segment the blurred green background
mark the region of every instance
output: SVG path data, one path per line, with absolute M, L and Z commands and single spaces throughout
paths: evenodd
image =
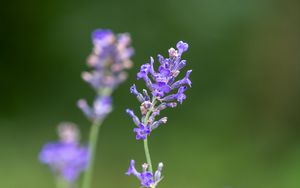
M 114 112 L 106 119 L 101 131 L 93 187 L 121 188 L 139 187 L 138 181 L 133 177 L 126 177 L 124 174 L 128 167 L 130 159 L 134 158 L 139 165 L 145 161 L 142 142 L 135 142 L 132 120 L 123 112 L 126 107 L 138 108 L 138 102 L 129 92 L 130 85 L 134 83 L 143 84 L 135 76 L 141 64 L 147 62 L 150 57 L 160 53 L 166 56 L 168 47 L 175 46 L 177 41 L 182 40 L 189 42 L 190 49 L 183 57 L 188 60 L 187 69 L 193 69 L 192 77 L 193 87 L 187 91 L 187 100 L 178 109 L 166 110 L 163 114 L 169 117 L 168 124 L 153 133 L 150 139 L 150 148 L 154 164 L 163 161 L 165 165 L 164 174 L 165 178 L 158 187 L 167 188 L 299 188 L 300 184 L 300 56 L 300 2 L 296 0 L 275 1 L 263 0 L 195 0 L 177 1 L 173 0 L 131 1 L 104 0 L 78 1 L 47 0 L 43 1 L 26 0 L 2 2 L 0 39 L 0 188 L 54 188 L 53 179 L 47 167 L 38 163 L 38 154 L 44 143 L 56 139 L 56 125 L 62 121 L 72 121 L 78 124 L 82 132 L 82 141 L 86 140 L 89 127 L 89 123 L 75 105 L 78 98 L 86 98 L 91 102 L 94 95 L 92 89 L 80 79 L 81 72 L 87 69 L 85 61 L 92 48 L 90 33 L 97 28 L 110 28 L 116 32 L 127 32 L 131 33 L 136 54 L 133 58 L 135 66 L 130 72 L 130 77 L 114 94 Z

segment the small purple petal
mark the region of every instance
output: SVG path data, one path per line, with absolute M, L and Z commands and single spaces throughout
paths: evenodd
M 186 94 L 185 96 L 184 91 L 188 88 L 185 86 L 183 86 L 179 88 L 177 95 L 177 100 L 181 105 L 183 101 L 184 100 L 186 99 Z
M 126 173 L 126 175 L 131 175 L 132 174 L 137 177 L 140 178 L 140 173 L 136 171 L 138 170 L 135 169 L 135 161 L 133 160 L 131 160 L 129 169 L 128 170 Z
M 92 39 L 95 40 L 105 40 L 109 37 L 113 35 L 112 31 L 107 29 L 99 29 L 95 30 L 92 34 Z
M 112 102 L 111 97 L 107 96 L 103 96 L 105 97 L 97 97 L 94 102 L 93 107 L 94 113 L 94 117 L 92 117 L 96 120 L 102 119 L 104 117 L 109 113 L 111 112 L 112 108 Z
M 131 109 L 126 109 L 126 111 L 133 120 L 134 123 L 138 126 L 140 124 L 140 120 L 139 119 L 134 113 Z
M 130 92 L 134 94 L 134 95 L 138 95 L 139 93 L 136 88 L 136 87 L 135 83 L 134 85 L 130 87 Z
M 93 114 L 93 110 L 89 107 L 86 101 L 87 100 L 81 99 L 77 102 L 77 104 L 78 108 L 82 110 L 82 111 L 86 116 L 88 118 L 92 118 Z
M 151 172 L 147 171 L 146 172 L 142 172 L 140 177 L 141 185 L 147 187 L 151 187 L 151 186 L 153 183 L 153 176 Z
M 181 60 L 183 61 L 180 61 L 176 68 L 176 70 L 181 70 L 185 65 L 186 67 L 186 60 Z
M 137 78 L 139 79 L 143 78 L 144 80 L 145 78 L 148 74 L 150 70 L 150 64 L 145 64 L 141 66 L 140 71 L 137 75 Z
M 141 139 L 145 140 L 148 134 L 149 136 L 150 134 L 150 129 L 149 127 L 144 125 L 140 123 L 138 128 L 134 128 L 134 132 L 136 133 L 136 138 L 137 140 Z
M 180 54 L 181 54 L 186 51 L 187 51 L 189 46 L 188 45 L 188 44 L 182 41 L 179 41 L 176 46 Z

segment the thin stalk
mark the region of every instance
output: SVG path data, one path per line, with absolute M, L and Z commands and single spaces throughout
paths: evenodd
M 153 173 L 152 165 L 151 158 L 149 150 L 147 136 L 146 139 L 144 141 L 144 149 L 147 162 L 148 163 L 150 172 Z
M 153 172 L 151 158 L 149 149 L 148 144 L 148 142 L 147 135 L 144 141 L 144 149 L 147 162 L 148 166 L 149 164 L 149 169 L 152 174 Z M 151 108 L 147 113 L 144 120 L 144 125 L 147 125 L 148 124 L 148 120 L 153 110 L 154 106 L 156 102 L 156 97 L 155 99 L 154 97 L 152 102 L 153 106 Z
M 84 175 L 83 181 L 82 188 L 90 188 L 91 186 L 92 175 L 93 173 L 94 160 L 96 152 L 98 136 L 102 121 L 97 121 L 92 124 L 89 137 L 89 144 L 88 142 L 89 148 L 89 155 L 88 166 Z

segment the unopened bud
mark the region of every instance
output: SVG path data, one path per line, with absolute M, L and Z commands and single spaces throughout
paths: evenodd
M 178 56 L 178 54 L 177 50 L 173 49 L 175 48 L 171 48 L 168 50 L 170 58 L 174 58 Z
M 58 133 L 61 141 L 65 143 L 77 143 L 79 139 L 80 135 L 79 136 L 79 131 L 77 127 L 74 123 L 68 122 L 63 122 L 59 124 L 58 129 Z
M 154 181 L 157 182 L 161 180 L 161 172 L 163 167 L 163 163 L 160 162 L 158 165 L 158 168 L 154 175 Z
M 145 163 L 142 165 L 142 168 L 144 172 L 147 171 L 148 165 L 149 164 Z

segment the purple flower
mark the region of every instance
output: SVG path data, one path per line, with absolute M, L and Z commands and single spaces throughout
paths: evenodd
M 44 164 L 48 165 L 54 172 L 59 174 L 61 176 L 66 180 L 70 182 L 74 182 L 78 177 L 81 171 L 85 170 L 87 166 L 88 152 L 87 148 L 78 146 L 78 145 L 72 143 L 66 144 L 68 143 L 54 142 L 53 143 L 49 143 L 44 146 L 40 154 L 40 161 Z
M 136 176 L 136 177 L 140 177 L 140 173 L 135 169 L 135 161 L 133 160 L 131 160 L 129 168 L 127 172 L 126 171 L 126 175 L 131 175 L 132 174 Z
M 114 40 L 114 35 L 112 31 L 107 29 L 99 29 L 95 30 L 92 34 L 92 38 L 94 45 L 97 45 L 106 46 L 113 42 Z
M 176 44 L 177 50 L 170 48 L 169 51 L 169 58 L 165 58 L 161 55 L 158 55 L 158 60 L 160 64 L 157 71 L 154 68 L 154 60 L 151 56 L 149 63 L 142 65 L 137 75 L 137 80 L 142 79 L 145 81 L 148 91 L 145 89 L 140 93 L 134 84 L 130 89 L 130 92 L 135 95 L 138 100 L 141 104 L 140 106 L 141 118 L 137 117 L 133 110 L 127 109 L 126 111 L 133 121 L 136 127 L 133 129 L 136 135 L 136 140 L 144 139 L 144 148 L 148 164 L 143 164 L 143 172 L 138 172 L 135 167 L 135 161 L 131 160 L 130 166 L 126 174 L 129 175 L 134 174 L 140 181 L 141 186 L 146 187 L 156 188 L 157 184 L 162 180 L 161 172 L 163 167 L 163 163 L 159 163 L 157 170 L 153 171 L 148 147 L 147 138 L 153 130 L 157 129 L 161 125 L 167 123 L 167 117 L 157 118 L 160 114 L 161 111 L 167 108 L 176 108 L 178 101 L 181 105 L 186 98 L 184 93 L 188 87 L 191 87 L 192 83 L 189 77 L 192 71 L 193 70 L 188 70 L 182 79 L 176 79 L 180 72 L 186 65 L 186 61 L 181 59 L 182 53 L 188 50 L 188 44 L 181 41 Z M 149 90 L 151 93 L 151 95 L 147 94 Z
M 133 130 L 136 134 L 136 138 L 137 140 L 142 139 L 146 139 L 147 135 L 150 135 L 151 129 L 150 125 L 145 125 L 140 122 L 139 118 L 135 115 L 133 111 L 129 109 L 126 110 L 126 111 L 133 120 L 133 121 L 137 127 Z M 157 123 L 155 124 L 161 124 L 161 122 L 159 123 L 155 122 Z M 157 127 L 159 125 L 155 126 Z
M 136 138 L 137 140 L 141 139 L 145 140 L 143 139 L 146 139 L 147 135 L 150 135 L 150 128 L 146 125 L 142 125 L 144 124 L 140 123 L 137 128 L 134 128 L 134 132 L 136 133 Z
M 134 85 L 130 87 L 130 92 L 135 95 L 136 95 L 137 99 L 141 102 L 144 102 L 145 100 L 142 94 L 138 92 L 135 85 Z
M 138 127 L 140 125 L 140 121 L 138 117 L 136 116 L 132 110 L 128 109 L 126 111 L 130 116 L 133 120 L 133 121 Z
M 185 86 L 181 86 L 178 90 L 177 94 L 172 94 L 163 98 L 162 100 L 165 101 L 170 101 L 177 100 L 181 105 L 183 101 L 184 100 L 186 99 L 186 94 L 185 96 L 184 91 L 188 88 Z
M 111 30 L 107 30 L 97 29 L 92 34 L 92 39 L 94 46 L 93 52 L 89 57 L 87 61 L 88 65 L 94 69 L 89 73 L 83 73 L 83 79 L 89 83 L 98 93 L 99 90 L 108 89 L 113 90 L 121 83 L 126 79 L 127 75 L 125 69 L 131 68 L 132 64 L 130 59 L 133 54 L 133 49 L 130 45 L 131 41 L 129 34 L 123 34 L 115 35 Z
M 126 175 L 131 175 L 131 174 L 135 176 L 140 180 L 141 186 L 146 187 L 156 187 L 156 186 L 161 180 L 162 179 L 161 174 L 162 169 L 163 165 L 162 163 L 159 163 L 158 168 L 154 175 L 149 171 L 147 170 L 148 166 L 147 164 L 143 164 L 142 167 L 143 167 L 143 171 L 141 173 L 136 170 L 135 165 L 135 161 L 133 160 L 131 160 L 129 169 L 128 170 L 126 173 Z
M 179 41 L 176 46 L 178 50 L 180 55 L 184 52 L 187 51 L 188 47 L 188 44 L 181 41 Z
M 89 107 L 86 101 L 82 99 L 78 101 L 78 106 L 89 119 L 96 121 L 103 119 L 111 110 L 111 98 L 109 97 L 113 91 L 117 88 L 119 84 L 126 80 L 128 72 L 124 71 L 132 66 L 132 62 L 130 59 L 134 52 L 133 48 L 131 46 L 131 40 L 129 34 L 121 34 L 115 35 L 111 30 L 105 29 L 97 29 L 92 33 L 93 49 L 92 53 L 88 58 L 87 63 L 91 69 L 91 71 L 82 73 L 82 78 L 93 87 L 97 94 L 97 96 L 93 104 L 93 107 Z
M 163 98 L 175 89 L 185 85 L 191 86 L 192 83 L 189 78 L 191 70 L 187 71 L 186 76 L 182 79 L 175 82 L 176 78 L 179 74 L 181 69 L 186 65 L 186 60 L 181 60 L 181 56 L 183 52 L 187 51 L 188 47 L 188 44 L 181 41 L 176 44 L 178 51 L 171 47 L 169 50 L 169 58 L 165 58 L 158 54 L 158 58 L 160 65 L 157 73 L 154 69 L 154 60 L 151 56 L 150 63 L 147 63 L 141 66 L 139 73 L 137 74 L 137 78 L 139 79 L 143 78 L 148 88 L 156 98 Z
M 141 102 L 140 109 L 142 117 L 140 119 L 134 114 L 132 110 L 128 111 L 127 112 L 133 120 L 137 128 L 134 128 L 134 132 L 136 133 L 136 138 L 137 140 L 141 139 L 145 140 L 148 135 L 155 129 L 161 125 L 167 123 L 167 118 L 165 117 L 157 121 L 155 120 L 157 116 L 159 116 L 161 111 L 169 107 L 173 108 L 177 106 L 177 102 L 182 104 L 186 97 L 185 92 L 189 86 L 190 88 L 192 84 L 190 77 L 192 70 L 186 71 L 185 76 L 181 79 L 176 79 L 182 70 L 186 65 L 186 60 L 181 59 L 183 53 L 188 50 L 188 44 L 184 42 L 180 41 L 176 44 L 177 50 L 171 48 L 168 50 L 169 54 L 169 58 L 165 58 L 161 55 L 158 55 L 158 60 L 160 64 L 157 71 L 154 68 L 154 59 L 151 57 L 149 62 L 141 66 L 140 70 L 137 75 L 137 79 L 143 79 L 145 82 L 148 89 L 153 95 L 149 96 L 147 90 L 144 89 L 142 93 L 137 90 L 136 85 L 134 85 L 130 88 L 130 92 L 135 95 L 139 102 Z
M 138 80 L 139 79 L 144 78 L 142 79 L 148 78 L 149 68 L 150 68 L 150 64 L 145 64 L 141 66 L 140 71 L 137 75 Z
M 88 106 L 87 102 L 83 99 L 79 100 L 77 104 L 79 108 L 83 111 L 86 116 L 93 121 L 98 121 L 104 118 L 111 112 L 112 108 L 112 106 L 111 97 L 107 96 L 103 96 L 103 97 L 98 96 L 94 101 L 93 106 L 92 108 Z
M 60 141 L 56 142 L 52 142 L 45 145 L 42 149 L 39 155 L 39 160 L 40 158 L 41 163 L 48 165 L 55 174 L 62 177 L 67 181 L 71 183 L 75 181 L 79 176 L 80 172 L 84 171 L 86 169 L 88 162 L 88 151 L 87 147 L 81 146 L 79 145 L 78 140 L 79 136 L 78 135 L 79 131 L 73 124 L 69 123 L 64 123 L 59 126 Z
M 151 172 L 147 171 L 148 172 L 142 172 L 140 177 L 141 183 L 141 185 L 147 187 L 151 187 L 151 186 L 153 183 L 153 176 Z

